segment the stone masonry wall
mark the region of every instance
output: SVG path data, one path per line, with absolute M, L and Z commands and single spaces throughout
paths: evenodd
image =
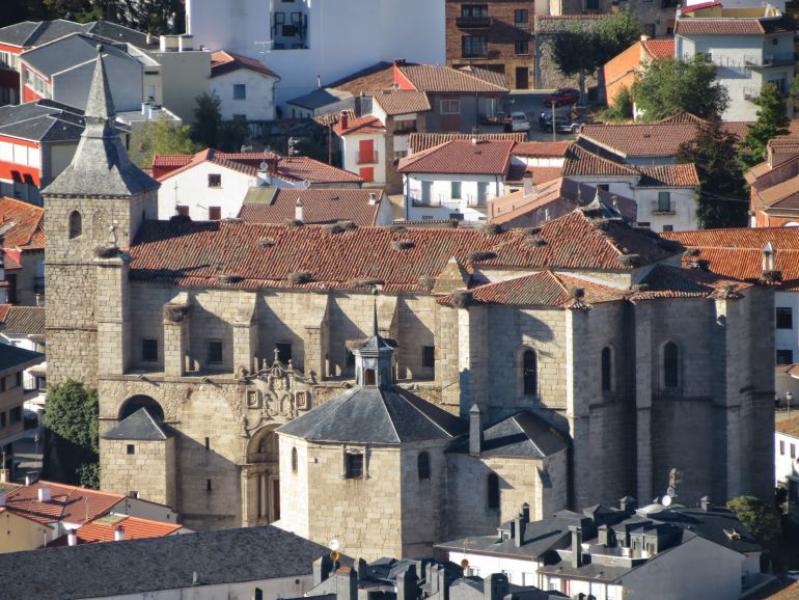
M 137 492 L 139 498 L 167 505 L 171 507 L 175 505 L 175 439 L 171 438 L 164 441 L 100 440 L 100 456 L 101 490 L 127 495 L 131 491 Z M 133 446 L 134 454 L 128 454 L 128 446 Z

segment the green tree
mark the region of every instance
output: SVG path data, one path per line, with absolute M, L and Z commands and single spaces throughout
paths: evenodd
M 48 389 L 46 411 L 44 417 L 44 423 L 46 430 L 46 443 L 45 462 L 43 470 L 47 478 L 74 484 L 96 484 L 98 456 L 98 398 L 96 390 L 86 390 L 83 384 L 69 379 L 63 384 Z
M 775 85 L 768 83 L 763 86 L 757 101 L 759 108 L 757 112 L 757 120 L 753 123 L 749 124 L 747 133 L 740 145 L 739 156 L 744 168 L 748 168 L 766 159 L 766 153 L 768 141 L 780 135 L 788 133 L 788 126 L 791 120 L 787 117 L 785 101 Z
M 652 121 L 662 119 L 684 111 L 703 118 L 710 118 L 723 112 L 727 107 L 729 100 L 726 89 L 716 80 L 716 69 L 714 65 L 705 62 L 698 56 L 693 62 L 680 61 L 670 58 L 651 61 L 633 87 L 633 97 L 637 107 L 643 114 L 644 120 Z
M 781 525 L 780 518 L 774 507 L 753 496 L 740 496 L 728 501 L 727 506 L 737 517 L 753 537 L 762 545 L 767 548 L 773 548 L 777 543 L 781 535 Z
M 592 30 L 596 37 L 594 50 L 599 53 L 599 64 L 602 65 L 628 48 L 641 37 L 641 26 L 636 16 L 629 10 L 624 10 L 599 20 Z
M 217 137 L 218 149 L 231 152 L 237 152 L 241 150 L 241 146 L 246 142 L 249 135 L 249 127 L 246 118 L 238 116 L 231 120 L 222 122 L 218 131 Z
M 162 34 L 179 33 L 182 29 L 185 17 L 185 6 L 180 0 L 114 0 L 113 5 L 113 17 L 120 23 L 137 30 L 158 35 Z
M 218 96 L 205 93 L 196 98 L 196 106 L 194 110 L 195 121 L 191 131 L 192 139 L 197 143 L 205 147 L 217 148 L 219 131 L 222 124 L 222 120 L 220 108 L 221 103 Z
M 634 106 L 630 90 L 626 86 L 620 88 L 615 96 L 613 105 L 602 111 L 598 116 L 600 120 L 608 122 L 615 122 L 624 121 L 632 119 Z
M 159 154 L 193 154 L 202 148 L 191 139 L 191 129 L 188 125 L 175 126 L 167 117 L 162 115 L 159 119 L 138 126 L 131 132 L 129 155 L 133 162 L 143 169 L 151 166 L 154 155 Z
M 700 181 L 697 216 L 704 228 L 745 227 L 748 203 L 746 197 L 742 195 L 745 183 L 737 154 L 738 137 L 726 130 L 721 120 L 716 116 L 700 126 L 695 139 L 680 146 L 678 153 L 678 162 L 690 162 L 696 165 Z

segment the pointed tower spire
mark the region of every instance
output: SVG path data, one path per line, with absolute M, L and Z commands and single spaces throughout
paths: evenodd
M 98 43 L 95 68 L 87 99 L 85 111 L 85 115 L 87 123 L 105 123 L 113 119 L 115 115 L 115 110 L 103 60 L 103 46 Z

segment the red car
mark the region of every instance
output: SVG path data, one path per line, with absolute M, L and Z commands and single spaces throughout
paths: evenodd
M 553 93 L 545 97 L 543 100 L 544 105 L 553 106 L 562 106 L 576 104 L 580 98 L 580 94 L 579 90 L 572 88 L 560 88 Z

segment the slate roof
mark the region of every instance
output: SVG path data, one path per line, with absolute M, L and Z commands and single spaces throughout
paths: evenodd
M 242 69 L 253 71 L 268 77 L 274 78 L 280 80 L 280 76 L 270 69 L 260 61 L 253 58 L 223 50 L 212 53 L 211 58 L 211 78 L 218 77 Z
M 101 53 L 95 52 L 95 68 L 87 99 L 85 114 L 86 125 L 71 163 L 43 190 L 43 194 L 73 196 L 126 197 L 157 189 L 159 184 L 130 161 L 114 124 L 114 107 Z
M 96 59 L 97 53 L 96 49 L 100 41 L 97 37 L 83 33 L 74 33 L 23 53 L 21 57 L 28 65 L 41 74 L 49 78 L 55 74 L 90 62 Z M 103 56 L 111 55 L 130 61 L 136 61 L 127 52 L 110 44 L 103 44 Z
M 40 24 L 40 22 L 28 21 L 24 21 L 0 28 L 0 43 L 21 47 L 24 47 L 26 41 Z
M 43 226 L 44 209 L 40 207 L 10 197 L 0 197 L 0 228 L 6 228 L 3 235 L 3 247 L 8 248 L 15 248 L 25 250 L 42 250 L 45 245 L 45 236 Z
M 357 386 L 314 408 L 277 429 L 278 433 L 292 436 L 315 442 L 335 442 L 368 443 L 394 445 L 419 441 L 448 440 L 464 432 L 465 424 L 461 419 L 398 387 L 382 388 Z
M 401 173 L 467 174 L 506 175 L 509 167 L 515 142 L 503 140 L 499 141 L 479 140 L 453 140 L 419 153 L 401 159 L 397 170 Z
M 740 553 L 760 552 L 762 548 L 740 522 L 733 512 L 725 508 L 711 506 L 707 511 L 694 507 L 676 507 L 657 513 L 648 513 L 648 517 L 666 523 L 674 524 L 689 530 L 698 536 Z M 724 531 L 737 531 L 740 535 L 740 539 L 731 539 Z
M 409 135 L 409 142 L 410 156 L 451 141 L 460 140 L 470 140 L 475 138 L 481 141 L 506 141 L 523 142 L 526 138 L 526 134 L 522 132 L 512 133 L 490 133 L 474 134 L 452 133 L 420 133 L 416 132 Z
M 272 526 L 235 529 L 229 529 L 103 544 L 83 544 L 73 547 L 51 548 L 0 555 L 0 570 L 16 573 L 0 589 L 0 600 L 15 600 L 32 597 L 42 600 L 80 599 L 143 594 L 164 590 L 192 587 L 193 573 L 197 574 L 197 587 L 311 575 L 313 561 L 330 551 L 324 547 Z M 101 576 L 84 576 L 88 573 L 101 574 Z
M 0 43 L 26 48 L 42 45 L 71 34 L 83 32 L 97 35 L 107 40 L 123 43 L 129 43 L 141 48 L 147 48 L 146 34 L 134 30 L 118 24 L 106 21 L 97 21 L 81 24 L 63 19 L 56 19 L 48 21 L 26 21 L 5 27 L 0 29 Z
M 45 308 L 38 306 L 26 306 L 18 305 L 4 304 L 0 306 L 0 333 L 15 336 L 23 335 L 26 336 L 45 336 Z
M 308 224 L 335 223 L 339 221 L 350 221 L 360 226 L 375 225 L 383 197 L 383 191 L 378 189 L 344 188 L 340 189 L 330 188 L 289 189 L 261 188 L 252 188 L 246 197 L 238 216 L 246 222 L 281 224 L 294 219 L 296 203 L 298 199 L 303 203 L 303 221 Z M 370 205 L 371 194 L 376 194 L 376 202 Z
M 427 96 L 424 92 L 405 90 L 389 90 L 377 94 L 373 96 L 373 102 L 376 102 L 383 110 L 389 116 L 404 114 L 423 112 L 431 110 L 431 105 Z
M 27 140 L 41 142 L 58 142 L 77 141 L 83 131 L 84 125 L 83 111 L 49 100 L 43 99 L 38 101 L 19 105 L 9 105 L 0 107 L 0 134 Z
M 123 495 L 41 480 L 31 485 L 20 487 L 8 494 L 5 508 L 14 513 L 43 524 L 60 522 L 77 523 L 84 523 L 108 512 L 117 504 L 124 499 Z M 38 491 L 42 488 L 50 489 L 50 501 L 42 502 L 38 501 Z M 0 588 L 0 599 L 2 593 L 7 587 Z
M 336 234 L 315 226 L 292 227 L 231 222 L 189 222 L 148 221 L 143 223 L 133 244 L 129 249 L 131 277 L 140 280 L 163 279 L 182 285 L 239 287 L 243 289 L 271 287 L 309 289 L 351 289 L 351 281 L 357 278 L 377 278 L 385 281 L 385 291 L 423 291 L 427 288 L 419 278 L 438 276 L 453 256 L 462 264 L 469 264 L 473 252 L 489 252 L 493 255 L 480 262 L 480 268 L 593 270 L 627 272 L 635 268 L 623 256 L 636 253 L 639 265 L 651 264 L 673 256 L 675 250 L 655 234 L 633 229 L 620 221 L 594 220 L 578 210 L 543 225 L 537 235 L 543 243 L 530 244 L 526 231 L 515 229 L 492 236 L 471 228 L 445 229 L 413 228 L 399 230 L 377 227 L 362 227 Z M 289 274 L 307 270 L 311 277 L 310 283 L 292 284 Z M 222 274 L 236 274 L 240 279 L 235 283 L 219 281 Z M 398 249 L 394 242 L 407 241 L 411 246 Z
M 540 417 L 529 411 L 521 411 L 486 428 L 483 432 L 483 443 L 481 447 L 480 457 L 522 458 L 527 459 L 544 459 L 566 449 L 569 444 L 568 439 Z M 452 450 L 463 452 L 468 452 L 468 440 L 465 439 Z
M 156 421 L 146 409 L 143 407 L 127 417 L 103 435 L 103 439 L 116 440 L 164 441 L 173 435 L 171 430 L 165 425 Z
M 0 372 L 4 372 L 10 370 L 21 370 L 34 365 L 44 362 L 45 358 L 44 354 L 5 344 L 0 344 Z
M 290 100 L 286 103 L 308 109 L 313 110 L 354 98 L 350 92 L 333 88 L 326 87 L 318 89 Z

